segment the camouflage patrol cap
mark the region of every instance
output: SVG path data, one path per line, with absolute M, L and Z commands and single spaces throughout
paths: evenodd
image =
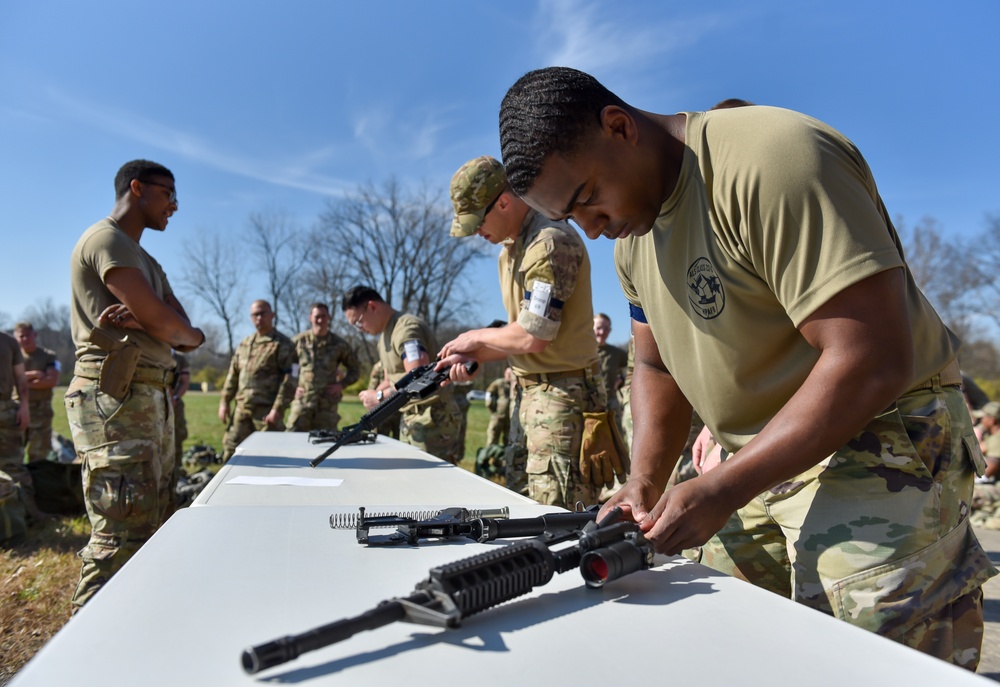
M 482 224 L 486 209 L 508 185 L 504 169 L 500 162 L 489 156 L 482 156 L 466 162 L 454 175 L 451 181 L 450 196 L 454 206 L 455 214 L 450 232 L 451 236 L 458 237 L 470 236 L 476 232 Z
M 973 412 L 974 417 L 979 418 L 988 416 L 996 419 L 1000 419 L 1000 402 L 992 401 L 983 405 L 982 408 Z

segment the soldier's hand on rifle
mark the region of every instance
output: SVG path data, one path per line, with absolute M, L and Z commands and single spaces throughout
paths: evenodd
M 663 488 L 658 486 L 654 482 L 639 475 L 631 475 L 621 489 L 614 493 L 610 499 L 603 505 L 597 519 L 601 520 L 616 507 L 621 507 L 623 519 L 642 524 L 656 504 L 659 498 L 663 493 Z
M 647 540 L 654 544 L 656 551 L 670 555 L 678 554 L 684 549 L 702 545 L 725 525 L 731 514 L 742 504 L 733 502 L 733 492 L 725 488 L 725 480 L 713 478 L 726 470 L 718 470 L 706 475 L 677 484 L 664 493 L 643 521 L 639 522 L 640 528 Z
M 467 382 L 473 379 L 478 373 L 478 366 L 471 374 L 468 370 L 466 364 L 472 362 L 478 362 L 476 358 L 458 353 L 453 353 L 440 359 L 435 366 L 435 370 L 440 370 L 450 365 L 449 376 L 449 381 L 460 382 Z M 447 385 L 448 381 L 444 381 L 441 386 Z

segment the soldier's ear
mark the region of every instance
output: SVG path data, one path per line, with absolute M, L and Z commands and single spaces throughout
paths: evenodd
M 137 197 L 141 197 L 142 193 L 142 183 L 137 179 L 132 179 L 130 183 L 130 190 L 133 195 Z

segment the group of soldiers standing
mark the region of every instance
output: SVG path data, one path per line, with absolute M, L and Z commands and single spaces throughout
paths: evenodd
M 257 300 L 251 306 L 250 317 L 256 331 L 241 341 L 232 358 L 219 404 L 219 419 L 228 426 L 223 438 L 223 460 L 228 460 L 242 441 L 254 431 L 280 431 L 285 429 L 284 418 L 289 405 L 288 427 L 289 431 L 310 431 L 316 429 L 337 429 L 340 419 L 338 408 L 345 387 L 354 383 L 361 376 L 358 358 L 347 342 L 330 330 L 331 318 L 328 304 L 316 302 L 310 306 L 310 329 L 289 338 L 274 327 L 275 314 L 267 301 Z

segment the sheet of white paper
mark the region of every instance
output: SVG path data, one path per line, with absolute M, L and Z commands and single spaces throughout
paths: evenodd
M 343 483 L 343 479 L 329 478 L 278 477 L 273 477 L 245 475 L 235 477 L 227 481 L 226 484 L 241 485 L 275 486 L 336 487 Z

